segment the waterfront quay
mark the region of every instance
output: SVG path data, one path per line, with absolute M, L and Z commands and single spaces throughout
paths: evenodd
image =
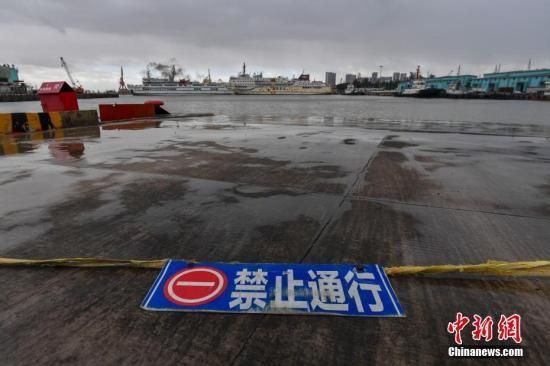
M 212 117 L 184 119 L 172 118 L 72 129 L 69 133 L 2 136 L 0 163 L 0 256 L 26 258 L 107 257 L 126 259 L 186 258 L 202 261 L 292 263 L 376 263 L 386 266 L 481 263 L 490 259 L 516 261 L 550 258 L 550 162 L 549 127 L 530 125 L 376 121 L 343 126 L 326 123 L 220 121 Z M 387 364 L 437 364 L 445 361 L 454 337 L 445 330 L 458 313 L 483 315 L 521 314 L 525 358 L 506 361 L 545 364 L 549 358 L 550 329 L 550 282 L 539 278 L 488 277 L 456 275 L 403 277 L 391 278 L 391 283 L 405 311 L 405 318 L 358 318 L 323 316 L 147 312 L 138 307 L 158 274 L 158 270 L 131 269 L 1 268 L 0 365 L 80 364 L 84 365 L 129 364 L 279 365 L 288 364 L 366 365 L 375 362 Z M 472 344 L 470 331 L 463 333 L 464 344 Z M 500 359 L 485 359 L 488 364 L 502 364 Z

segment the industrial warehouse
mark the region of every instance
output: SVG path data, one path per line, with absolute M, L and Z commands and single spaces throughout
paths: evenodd
M 422 79 L 423 84 L 425 89 L 435 91 L 432 95 L 439 96 L 459 97 L 460 96 L 502 96 L 506 95 L 547 97 L 550 96 L 550 69 L 538 69 L 534 70 L 524 70 L 486 73 L 481 77 L 469 74 L 459 75 L 451 75 L 439 77 L 430 77 Z M 421 78 L 417 72 L 417 78 L 404 82 L 400 83 L 396 91 L 397 94 L 402 94 L 407 90 L 413 88 L 416 80 Z

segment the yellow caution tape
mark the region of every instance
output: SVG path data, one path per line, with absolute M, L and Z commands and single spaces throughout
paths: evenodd
M 30 259 L 8 258 L 0 257 L 0 266 L 13 266 L 40 267 L 44 266 L 51 267 L 85 267 L 92 268 L 113 267 L 136 268 L 143 268 L 158 269 L 162 268 L 166 261 L 165 259 L 155 260 L 127 260 L 98 258 L 67 258 L 45 259 Z
M 550 276 L 550 261 L 545 260 L 510 262 L 489 260 L 485 263 L 480 264 L 460 265 L 450 265 L 406 266 L 386 267 L 385 271 L 388 276 L 404 276 L 428 274 L 471 273 L 495 276 Z M 38 267 L 42 266 L 55 267 L 72 267 L 103 268 L 107 267 L 161 269 L 165 263 L 167 259 L 149 260 L 130 260 L 98 258 L 67 258 L 45 259 L 29 259 L 7 258 L 0 257 L 0 266 L 13 266 Z
M 399 276 L 423 274 L 467 273 L 472 273 L 496 276 L 550 276 L 550 261 L 541 260 L 535 261 L 528 261 L 510 262 L 489 260 L 485 263 L 480 264 L 460 265 L 449 265 L 407 266 L 387 267 L 385 271 L 388 276 Z

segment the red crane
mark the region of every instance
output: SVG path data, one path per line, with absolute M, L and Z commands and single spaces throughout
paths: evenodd
M 84 90 L 77 79 L 75 83 L 75 81 L 72 76 L 70 72 L 69 68 L 63 57 L 60 57 L 61 65 L 64 69 L 66 72 L 72 87 L 73 87 L 76 93 L 84 93 Z
M 125 83 L 123 76 L 123 68 L 121 65 L 120 74 L 119 84 L 119 88 L 118 90 L 119 94 L 128 94 L 129 92 L 129 91 Z

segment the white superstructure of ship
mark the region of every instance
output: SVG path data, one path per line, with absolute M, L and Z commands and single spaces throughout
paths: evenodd
M 251 75 L 246 73 L 246 64 L 243 63 L 243 70 L 236 76 L 230 77 L 229 82 L 230 87 L 236 94 L 259 95 L 309 95 L 330 94 L 334 91 L 322 81 L 310 81 L 309 75 L 302 73 L 298 78 L 290 80 L 288 78 L 280 76 L 271 78 L 263 77 L 263 73 L 256 73 Z
M 462 96 L 467 94 L 468 93 L 468 89 L 463 85 L 461 80 L 459 79 L 461 68 L 461 64 L 460 66 L 459 64 L 457 74 L 456 72 L 457 79 L 450 83 L 447 89 L 446 90 L 446 94 L 452 96 Z
M 450 83 L 448 87 L 445 92 L 447 96 L 454 97 L 468 96 L 476 95 L 480 95 L 484 93 L 484 88 L 474 87 L 468 86 L 463 84 L 462 80 L 459 78 L 461 70 L 461 65 L 459 65 L 458 70 L 456 75 L 457 79 Z
M 233 92 L 226 83 L 218 82 L 212 82 L 210 75 L 210 71 L 207 78 L 202 82 L 192 82 L 185 79 L 175 80 L 176 77 L 175 66 L 172 66 L 172 70 L 167 78 L 157 78 L 151 77 L 151 73 L 148 69 L 146 75 L 142 80 L 142 85 L 128 85 L 128 88 L 132 94 L 137 95 L 216 95 L 233 94 Z
M 441 90 L 433 88 L 428 86 L 425 81 L 422 77 L 420 73 L 420 66 L 417 66 L 416 75 L 416 79 L 412 80 L 410 86 L 402 91 L 400 95 L 403 96 L 416 97 L 427 98 L 439 96 L 441 95 Z
M 353 83 L 349 83 L 346 88 L 344 92 L 345 95 L 351 95 L 356 94 L 356 89 Z

